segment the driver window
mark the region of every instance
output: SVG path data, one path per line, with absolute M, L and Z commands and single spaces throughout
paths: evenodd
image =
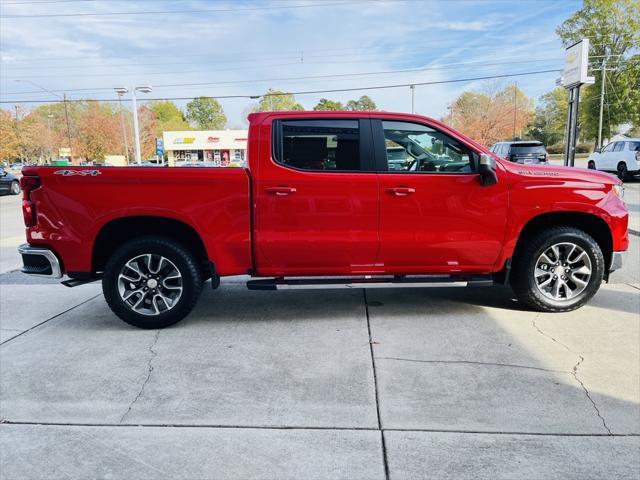
M 388 171 L 393 172 L 416 173 L 472 173 L 471 160 L 472 153 L 466 147 L 456 140 L 438 131 L 423 125 L 406 122 L 382 121 L 384 133 Z

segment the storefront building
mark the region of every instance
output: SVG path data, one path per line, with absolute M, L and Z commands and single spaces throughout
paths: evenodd
M 246 167 L 246 155 L 248 130 L 212 130 L 210 131 L 175 131 L 163 132 L 164 149 L 167 154 L 169 166 L 182 166 L 190 164 L 221 167 L 234 166 Z

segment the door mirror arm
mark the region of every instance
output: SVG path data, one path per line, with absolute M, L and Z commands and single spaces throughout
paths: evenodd
M 483 186 L 491 186 L 497 184 L 498 180 L 496 170 L 496 161 L 494 157 L 483 152 L 480 156 L 478 167 L 478 172 L 480 176 L 480 184 Z

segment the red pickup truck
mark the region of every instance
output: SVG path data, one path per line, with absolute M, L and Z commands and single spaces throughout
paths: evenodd
M 569 311 L 587 302 L 614 270 L 619 269 L 628 246 L 627 215 L 621 182 L 609 174 L 583 169 L 511 163 L 495 156 L 483 146 L 435 120 L 417 115 L 371 112 L 275 112 L 249 115 L 248 168 L 167 168 L 27 167 L 22 170 L 23 208 L 28 243 L 20 247 L 25 273 L 61 278 L 65 273 L 67 286 L 102 279 L 104 296 L 112 310 L 126 322 L 142 328 L 160 328 L 177 322 L 192 310 L 207 278 L 215 289 L 221 276 L 245 274 L 257 277 L 246 282 L 250 289 L 416 287 L 510 284 L 520 300 L 532 308 L 544 311 Z

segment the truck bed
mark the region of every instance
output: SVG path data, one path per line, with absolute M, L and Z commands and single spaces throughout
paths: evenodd
M 30 193 L 37 212 L 37 225 L 27 229 L 27 240 L 31 245 L 51 247 L 66 263 L 63 268 L 68 272 L 90 272 L 94 240 L 102 229 L 111 221 L 134 217 L 143 221 L 145 216 L 163 217 L 182 222 L 195 230 L 201 237 L 209 258 L 216 258 L 216 269 L 222 275 L 246 273 L 251 266 L 250 203 L 250 184 L 248 171 L 240 168 L 210 168 L 80 167 L 25 167 L 22 175 L 40 177 L 42 186 Z

